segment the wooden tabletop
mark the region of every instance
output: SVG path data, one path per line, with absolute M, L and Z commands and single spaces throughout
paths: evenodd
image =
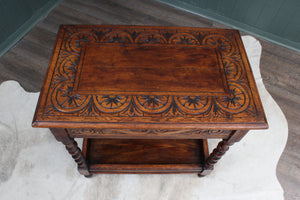
M 173 27 L 138 26 L 88 25 L 62 25 L 59 30 L 56 42 L 40 96 L 32 126 L 38 127 L 81 128 L 181 128 L 220 129 L 258 129 L 267 128 L 267 123 L 259 96 L 239 32 L 235 30 Z

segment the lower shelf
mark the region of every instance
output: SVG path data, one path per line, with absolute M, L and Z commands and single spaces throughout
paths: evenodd
M 202 167 L 205 160 L 208 156 L 208 150 L 207 141 L 202 139 L 84 139 L 83 150 L 83 154 L 87 161 L 91 173 L 198 173 L 202 171 Z

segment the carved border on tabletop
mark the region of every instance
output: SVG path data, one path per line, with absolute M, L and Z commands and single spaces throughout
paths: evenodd
M 237 118 L 242 113 L 247 113 L 249 117 L 255 117 L 257 112 L 248 87 L 248 80 L 245 74 L 243 63 L 240 59 L 240 53 L 235 40 L 234 31 L 229 31 L 224 34 L 215 31 L 185 30 L 166 29 L 159 28 L 148 30 L 144 28 L 119 28 L 87 28 L 65 27 L 64 32 L 64 38 L 50 87 L 50 95 L 46 102 L 46 108 L 44 115 L 54 115 L 75 114 L 82 117 L 89 117 L 107 115 L 107 114 L 120 117 L 125 116 L 136 117 L 153 116 L 157 115 L 160 116 L 171 117 L 175 116 L 205 118 L 229 118 L 236 114 Z M 154 95 L 138 95 L 134 96 L 124 95 L 86 95 L 74 93 L 73 89 L 80 56 L 80 51 L 83 44 L 88 43 L 104 43 L 110 43 L 164 44 L 165 43 L 182 45 L 203 45 L 216 48 L 220 51 L 229 89 L 229 96 L 188 96 Z

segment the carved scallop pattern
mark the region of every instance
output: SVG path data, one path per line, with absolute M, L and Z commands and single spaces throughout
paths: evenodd
M 77 53 L 80 53 L 82 45 L 88 43 L 94 43 L 97 41 L 97 37 L 94 33 L 87 31 L 80 31 L 82 32 L 77 32 L 71 35 L 68 39 L 66 43 L 66 46 L 69 51 Z
M 72 82 L 62 82 L 57 85 L 53 91 L 51 97 L 52 102 L 54 107 L 61 112 L 66 113 L 70 113 L 78 111 L 85 107 L 88 103 L 91 97 L 90 95 L 82 95 L 74 94 L 72 93 L 73 87 Z
M 163 112 L 170 107 L 171 103 L 169 96 L 150 95 L 143 95 L 139 96 L 134 96 L 134 100 L 138 108 L 144 112 L 149 113 L 159 113 Z
M 200 96 L 180 96 L 176 98 L 175 99 L 176 105 L 183 111 L 188 114 L 193 114 L 195 115 L 200 114 L 206 112 L 209 108 L 211 103 L 211 99 L 210 97 Z
M 125 109 L 130 103 L 132 98 L 131 96 L 113 95 L 93 95 L 93 101 L 98 109 L 102 112 L 107 113 L 117 113 Z
M 104 35 L 102 39 L 101 38 L 101 42 L 112 43 L 133 43 L 132 37 L 128 33 L 119 31 L 113 31 L 115 32 L 110 32 Z
M 144 44 L 162 44 L 167 43 L 166 39 L 161 35 L 157 33 L 152 33 L 147 32 L 147 33 L 140 34 L 135 40 L 135 43 Z
M 62 61 L 60 65 L 61 65 L 58 69 L 61 75 L 65 75 L 73 77 L 75 77 L 77 71 L 78 63 L 79 61 L 78 56 L 72 55 L 73 56 L 69 56 Z
M 222 35 L 207 35 L 203 40 L 203 44 L 211 46 L 211 47 L 215 47 L 219 49 L 222 55 L 227 55 L 231 54 L 234 50 L 234 47 L 231 41 L 224 36 Z
M 174 44 L 178 44 L 191 45 L 195 45 L 199 44 L 199 41 L 195 38 L 196 37 L 192 35 L 187 33 L 179 33 L 177 34 L 176 34 L 170 37 L 169 42 L 169 43 Z
M 225 72 L 227 79 L 231 81 L 235 81 L 239 79 L 240 78 L 242 73 L 242 69 L 237 62 L 229 58 L 225 58 L 224 60 L 223 58 L 223 64 L 225 71 Z
M 230 83 L 229 86 L 229 95 L 224 97 L 218 97 L 216 98 L 218 106 L 223 110 L 230 113 L 238 113 L 246 109 L 249 105 L 249 97 L 246 90 L 242 86 L 235 83 Z

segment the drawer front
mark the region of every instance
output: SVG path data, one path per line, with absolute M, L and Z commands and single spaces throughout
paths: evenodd
M 231 134 L 232 130 L 208 130 L 210 129 L 205 130 L 201 129 L 96 129 L 83 128 L 79 129 L 68 129 L 69 134 L 73 137 L 78 137 L 101 138 L 133 138 L 131 139 L 138 138 L 151 138 L 172 139 L 179 138 L 194 139 L 217 138 L 227 138 Z

